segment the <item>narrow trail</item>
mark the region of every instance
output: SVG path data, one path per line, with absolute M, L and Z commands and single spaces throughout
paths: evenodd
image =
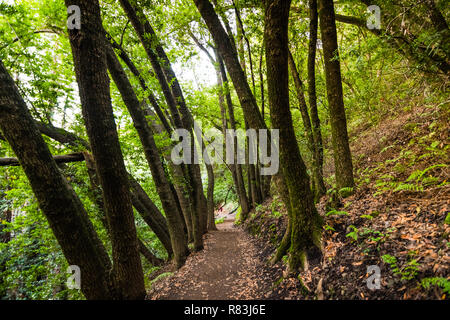
M 269 297 L 273 283 L 273 274 L 265 262 L 261 260 L 259 251 L 248 234 L 233 226 L 233 221 L 229 220 L 217 225 L 219 231 L 212 231 L 206 234 L 204 250 L 190 255 L 185 265 L 171 276 L 155 282 L 150 293 L 150 299 L 164 299 L 168 300 L 179 299 L 185 300 L 190 299 L 207 300 L 265 299 Z

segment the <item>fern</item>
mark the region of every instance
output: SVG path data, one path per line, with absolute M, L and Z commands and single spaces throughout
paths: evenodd
M 339 189 L 339 191 L 338 192 L 340 196 L 345 197 L 349 196 L 349 195 L 353 194 L 354 190 L 354 188 L 352 187 L 346 187 Z
M 349 215 L 349 213 L 345 211 L 338 211 L 334 209 L 326 213 L 326 216 L 337 215 L 335 216 Z
M 397 187 L 393 190 L 394 192 L 405 191 L 415 192 L 418 191 L 423 191 L 423 187 L 419 185 L 409 184 L 405 183 L 401 183 L 397 185 Z
M 424 289 L 428 290 L 433 286 L 437 286 L 441 288 L 442 288 L 443 292 L 450 294 L 450 281 L 445 278 L 441 277 L 434 277 L 432 278 L 425 278 L 421 280 L 421 284 Z

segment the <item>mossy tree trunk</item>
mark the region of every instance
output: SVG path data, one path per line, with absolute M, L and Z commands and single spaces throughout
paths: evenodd
M 318 23 L 317 0 L 309 0 L 310 16 L 309 34 L 308 55 L 308 61 L 307 65 L 308 71 L 308 97 L 312 129 L 316 155 L 317 161 L 317 168 L 318 172 L 316 174 L 315 200 L 317 201 L 320 197 L 326 193 L 326 189 L 323 177 L 323 160 L 324 154 L 323 145 L 320 122 L 317 106 L 316 85 L 315 69 L 317 45 Z
M 112 277 L 118 299 L 143 299 L 146 295 L 144 283 L 144 278 L 140 259 L 127 173 L 124 163 L 113 114 L 107 70 L 104 33 L 101 20 L 99 2 L 95 1 L 82 0 L 74 1 L 67 0 L 65 6 L 78 5 L 82 14 L 81 29 L 69 29 L 69 38 L 72 50 L 76 77 L 78 84 L 83 116 L 93 155 L 96 163 L 99 180 L 102 187 L 106 214 L 111 232 L 113 265 Z
M 158 149 L 154 140 L 152 131 L 143 111 L 142 106 L 136 95 L 130 82 L 111 46 L 105 40 L 108 68 L 113 79 L 131 116 L 145 153 L 146 159 L 151 171 L 154 182 L 163 207 L 166 214 L 174 257 L 174 262 L 177 267 L 181 267 L 184 263 L 188 254 L 187 237 L 183 229 L 183 216 L 176 204 L 177 202 L 172 191 L 170 183 L 166 176 L 166 174 L 158 152 Z
M 2 135 L 6 139 L 17 156 L 40 206 L 58 242 L 69 265 L 76 265 L 80 267 L 82 279 L 81 284 L 81 290 L 87 299 L 110 299 L 114 298 L 109 275 L 111 264 L 107 253 L 96 233 L 80 200 L 61 173 L 28 110 L 26 105 L 12 79 L 0 60 L 0 127 Z
M 160 85 L 169 108 L 175 128 L 183 128 L 187 130 L 191 133 L 191 153 L 193 158 L 196 150 L 193 132 L 193 118 L 186 106 L 181 90 L 180 86 L 171 67 L 162 45 L 141 8 L 134 3 L 127 0 L 120 0 L 121 5 L 131 22 L 148 56 L 157 79 Z M 189 197 L 191 208 L 192 232 L 194 240 L 194 249 L 200 251 L 203 247 L 202 235 L 207 231 L 206 222 L 207 224 L 207 205 L 203 190 L 199 165 L 193 163 L 185 166 L 184 174 L 189 187 Z
M 317 146 L 314 141 L 313 133 L 309 114 L 308 109 L 304 95 L 304 88 L 292 54 L 289 51 L 288 58 L 289 66 L 294 83 L 295 89 L 297 94 L 297 98 L 299 105 L 299 109 L 301 114 L 308 146 L 308 148 L 312 155 L 313 162 L 312 166 L 313 178 L 313 183 L 316 203 L 320 195 L 320 184 L 323 184 L 323 179 L 320 170 L 319 158 L 318 153 Z
M 350 188 L 354 188 L 353 168 L 351 155 L 348 138 L 346 117 L 345 112 L 339 56 L 337 38 L 334 7 L 333 0 L 318 0 L 319 6 L 320 27 L 322 38 L 324 59 L 326 80 L 327 94 L 329 108 L 334 161 L 335 168 L 336 184 L 337 189 Z
M 305 266 L 307 254 L 310 249 L 320 250 L 321 228 L 320 218 L 315 207 L 308 176 L 296 139 L 289 105 L 288 42 L 288 28 L 290 1 L 278 0 L 265 0 L 265 30 L 264 34 L 266 50 L 267 78 L 271 120 L 274 129 L 279 129 L 279 146 L 280 164 L 289 195 L 289 203 L 291 210 L 291 234 L 288 266 L 290 273 L 294 273 Z

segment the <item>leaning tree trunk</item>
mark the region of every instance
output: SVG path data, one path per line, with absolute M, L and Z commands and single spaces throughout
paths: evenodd
M 335 19 L 333 0 L 319 0 L 319 7 L 320 27 L 322 36 L 323 50 L 325 67 L 327 94 L 330 113 L 330 119 L 335 168 L 336 184 L 338 190 L 345 188 L 354 188 L 353 169 L 348 137 L 342 85 Z
M 208 222 L 208 230 L 217 230 L 217 228 L 215 224 L 214 207 L 214 174 L 213 165 L 211 164 L 206 164 L 207 173 L 208 177 L 207 201 L 208 209 L 207 215 L 208 219 L 207 224 Z
M 210 32 L 217 47 L 219 53 L 224 62 L 229 73 L 244 113 L 244 117 L 248 122 L 250 128 L 258 130 L 259 129 L 268 129 L 262 117 L 257 105 L 256 100 L 251 90 L 239 61 L 238 54 L 232 40 L 224 29 L 212 5 L 209 0 L 193 0 L 198 9 Z M 267 178 L 264 185 L 269 185 L 265 183 L 271 180 Z
M 265 30 L 264 34 L 266 49 L 267 77 L 271 120 L 274 129 L 279 129 L 279 143 L 280 163 L 288 190 L 291 209 L 291 240 L 288 265 L 290 273 L 295 273 L 300 268 L 304 268 L 307 255 L 312 248 L 314 253 L 319 252 L 321 245 L 321 228 L 320 217 L 316 211 L 305 165 L 301 156 L 294 131 L 289 104 L 288 43 L 288 28 L 290 1 L 280 0 L 266 0 L 265 5 Z
M 166 220 L 159 210 L 151 200 L 137 181 L 129 174 L 129 179 L 132 202 L 133 205 L 146 223 L 148 224 L 165 248 L 170 258 L 172 255 L 172 250 L 169 233 Z M 81 147 L 90 150 L 90 146 L 87 141 L 66 130 L 36 121 L 33 121 L 41 133 L 56 141 L 78 149 Z M 52 157 L 55 159 L 56 156 Z
M 141 105 L 124 71 L 111 46 L 105 42 L 106 46 L 108 67 L 109 71 L 121 94 L 123 100 L 132 118 L 135 127 L 138 133 L 156 188 L 166 215 L 171 239 L 174 256 L 174 261 L 177 268 L 183 265 L 188 254 L 187 239 L 183 229 L 182 213 L 177 209 L 175 196 L 172 192 L 170 184 L 166 176 L 151 129 L 148 123 Z
M 161 125 L 156 123 L 156 117 L 148 106 L 144 106 L 146 116 L 150 116 L 152 126 L 154 131 L 159 134 L 165 130 L 170 136 L 172 132 L 172 128 L 169 123 L 169 121 L 166 117 L 153 94 L 149 90 L 140 72 L 131 60 L 128 55 L 121 46 L 108 35 L 108 38 L 111 42 L 113 48 L 118 50 L 118 54 L 119 56 L 138 80 L 141 87 L 145 92 L 148 92 L 148 100 L 154 109 L 156 114 L 161 121 Z M 188 240 L 189 242 L 193 240 L 193 228 L 191 216 L 191 204 L 188 187 L 183 167 L 180 165 L 175 165 L 170 160 L 168 161 L 173 178 L 174 188 L 174 198 L 178 198 L 179 205 L 180 205 L 188 235 Z
M 304 88 L 294 60 L 290 51 L 288 57 L 289 66 L 293 78 L 299 104 L 299 109 L 301 113 L 303 123 L 307 140 L 308 148 L 312 155 L 313 160 L 312 171 L 313 173 L 314 191 L 316 203 L 322 193 L 320 189 L 320 184 L 324 185 L 323 184 L 323 180 L 320 168 L 319 159 L 318 155 L 319 153 L 317 149 L 318 147 L 314 142 L 314 137 L 311 124 L 310 118 L 304 94 Z
M 176 128 L 183 128 L 187 130 L 191 133 L 191 147 L 194 152 L 195 144 L 192 133 L 192 124 L 190 115 L 182 102 L 184 101 L 180 95 L 181 90 L 174 79 L 174 75 L 171 71 L 170 65 L 167 64 L 168 60 L 163 53 L 163 49 L 153 30 L 153 29 L 140 8 L 132 4 L 127 0 L 120 0 L 121 5 L 131 22 L 148 56 L 156 76 L 161 87 L 173 119 Z M 198 165 L 193 164 L 186 166 L 186 177 L 191 187 L 190 200 L 194 209 L 191 213 L 193 215 L 192 219 L 194 243 L 194 250 L 201 250 L 203 247 L 202 235 L 206 230 L 206 216 L 207 206 L 202 187 L 200 171 Z M 172 81 L 170 87 L 168 81 Z
M 5 228 L 6 230 L 7 224 L 11 222 L 12 215 L 12 211 L 8 206 L 7 208 L 3 210 L 0 214 L 0 219 L 4 222 L 6 222 L 0 225 L 0 243 L 8 243 L 11 239 L 11 232 L 9 231 L 4 231 Z
M 62 175 L 53 159 L 48 148 L 40 134 L 15 84 L 0 60 L 0 127 L 2 134 L 14 151 L 30 183 L 42 211 L 46 217 L 69 265 L 76 265 L 80 267 L 82 279 L 81 290 L 87 299 L 112 299 L 113 295 L 109 282 L 109 273 L 111 265 L 107 252 L 98 237 L 81 202 Z
M 232 142 L 235 145 L 233 157 L 233 164 L 230 165 L 234 170 L 236 177 L 237 187 L 236 191 L 238 195 L 239 201 L 241 208 L 241 218 L 246 218 L 250 210 L 250 205 L 249 200 L 247 196 L 245 186 L 242 169 L 242 165 L 238 163 L 237 158 L 238 146 L 238 142 L 236 136 Z M 228 79 L 225 68 L 222 58 L 218 52 L 216 55 L 220 70 L 221 77 L 226 100 L 227 107 L 229 116 L 230 127 L 233 131 L 237 129 L 236 123 L 234 115 L 234 108 L 232 103 L 231 96 L 229 88 Z
M 123 160 L 114 118 L 110 96 L 109 79 L 107 72 L 104 32 L 102 26 L 98 1 L 82 0 L 66 0 L 66 6 L 79 5 L 82 14 L 81 29 L 69 29 L 69 39 L 71 44 L 76 76 L 78 84 L 83 116 L 92 151 L 97 167 L 97 171 L 102 188 L 106 213 L 111 232 L 113 265 L 112 280 L 116 287 L 118 299 L 143 299 L 146 295 L 142 268 L 138 248 L 138 244 L 129 189 L 128 177 Z
M 243 109 L 245 119 L 248 121 L 250 127 L 256 129 L 267 129 L 257 105 L 256 100 L 251 90 L 239 61 L 237 53 L 228 35 L 224 29 L 211 3 L 207 0 L 193 0 L 198 9 L 210 32 L 217 47 L 219 53 L 225 63 L 226 66 L 234 85 L 241 105 Z
M 105 213 L 104 206 L 100 184 L 97 175 L 95 162 L 91 154 L 85 151 L 84 153 L 85 162 L 90 182 L 90 187 L 91 199 L 96 205 L 99 212 L 99 218 L 103 226 L 107 232 L 109 237 L 111 237 L 110 230 Z M 163 260 L 155 256 L 146 246 L 142 241 L 143 240 L 138 239 L 138 247 L 141 254 L 151 265 L 158 266 L 162 264 Z

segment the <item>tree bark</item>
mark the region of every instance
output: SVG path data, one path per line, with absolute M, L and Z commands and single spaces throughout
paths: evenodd
M 320 217 L 315 208 L 308 175 L 296 140 L 289 104 L 289 88 L 288 83 L 289 79 L 288 66 L 288 26 L 290 1 L 278 0 L 265 0 L 265 30 L 264 34 L 266 50 L 267 77 L 271 120 L 274 129 L 279 129 L 279 141 L 280 163 L 289 194 L 289 203 L 291 210 L 291 233 L 290 254 L 288 264 L 290 273 L 296 273 L 298 269 L 304 268 L 308 252 L 320 253 L 321 243 L 321 228 Z
M 138 244 L 130 195 L 128 179 L 119 142 L 111 103 L 109 83 L 104 46 L 105 38 L 100 15 L 100 9 L 98 1 L 81 0 L 74 1 L 66 0 L 66 6 L 78 5 L 83 15 L 80 29 L 69 29 L 69 39 L 71 44 L 76 76 L 78 84 L 83 116 L 93 155 L 95 160 L 100 183 L 102 187 L 106 214 L 111 231 L 113 265 L 112 278 L 115 285 L 117 299 L 143 299 L 146 295 L 142 268 L 138 248 Z
M 109 299 L 113 298 L 109 277 L 111 263 L 104 247 L 95 232 L 93 227 L 81 202 L 62 175 L 53 159 L 30 114 L 13 81 L 0 60 L 0 128 L 3 135 L 13 149 L 30 183 L 42 211 L 46 217 L 53 232 L 61 247 L 65 257 L 70 265 L 78 265 L 82 273 L 81 290 L 87 299 Z
M 163 167 L 153 135 L 141 105 L 123 69 L 112 48 L 107 43 L 107 59 L 109 71 L 121 94 L 123 100 L 132 118 L 135 127 L 138 133 L 156 188 L 166 215 L 174 256 L 174 262 L 177 268 L 181 267 L 184 263 L 188 253 L 187 240 L 187 236 L 184 232 L 183 227 L 182 214 L 178 209 L 175 198 Z
M 316 82 L 315 69 L 317 45 L 318 21 L 317 0 L 309 0 L 310 16 L 309 34 L 310 36 L 308 48 L 308 96 L 312 128 L 313 136 L 315 147 L 316 157 L 318 160 L 318 171 L 317 175 L 315 200 L 317 201 L 320 197 L 326 193 L 326 189 L 323 177 L 323 153 L 324 155 L 323 144 L 319 115 L 318 114 L 316 90 Z
M 334 160 L 335 167 L 336 185 L 338 190 L 345 188 L 354 188 L 353 168 L 350 149 L 348 139 L 347 126 L 343 96 L 340 66 L 335 19 L 333 0 L 319 0 L 319 8 L 320 26 L 322 37 L 323 48 L 325 67 L 327 94 L 329 106 Z
M 299 109 L 301 114 L 307 140 L 308 148 L 312 154 L 313 162 L 312 168 L 313 176 L 315 199 L 317 201 L 323 193 L 323 189 L 320 191 L 320 185 L 324 186 L 323 185 L 323 179 L 320 170 L 319 156 L 318 147 L 314 141 L 313 132 L 310 118 L 306 102 L 304 95 L 304 87 L 299 74 L 291 52 L 288 52 L 288 58 L 289 66 L 293 78 L 299 104 Z
M 162 47 L 160 42 L 148 21 L 139 7 L 133 5 L 127 0 L 120 0 L 122 7 L 126 13 L 136 31 L 140 40 L 144 47 L 167 102 L 176 128 L 183 128 L 187 130 L 191 133 L 191 152 L 194 157 L 195 151 L 195 143 L 192 132 L 193 120 L 191 115 L 185 104 L 180 87 Z M 194 240 L 194 250 L 201 250 L 203 247 L 202 234 L 207 231 L 206 225 L 207 221 L 206 213 L 207 209 L 206 199 L 203 193 L 200 170 L 199 166 L 195 164 L 186 165 L 185 175 L 190 186 L 190 199 L 192 208 L 194 208 L 192 221 Z M 148 36 L 152 34 L 152 39 Z
M 244 219 L 245 220 L 250 210 L 250 205 L 249 200 L 246 193 L 245 185 L 242 170 L 242 165 L 237 163 L 237 155 L 238 147 L 237 138 L 234 138 L 233 142 L 236 147 L 234 149 L 234 158 L 233 163 L 231 166 L 234 170 L 236 177 L 237 184 L 236 185 L 236 191 L 238 195 L 239 201 L 241 208 L 241 220 Z M 237 129 L 234 113 L 234 108 L 232 102 L 230 90 L 229 91 L 228 79 L 223 61 L 219 52 L 216 56 L 218 61 L 223 87 L 225 94 L 225 98 L 227 106 L 229 118 L 230 127 L 233 131 Z
M 224 61 L 231 78 L 233 82 L 240 102 L 243 109 L 245 118 L 249 123 L 250 127 L 256 129 L 265 129 L 267 128 L 260 113 L 255 99 L 249 86 L 243 70 L 240 64 L 236 50 L 233 46 L 227 33 L 223 28 L 217 15 L 215 12 L 213 7 L 209 0 L 193 0 L 198 9 L 210 32 L 221 56 Z
M 84 161 L 84 158 L 83 153 L 79 152 L 78 153 L 74 153 L 63 155 L 59 155 L 53 156 L 53 160 L 57 163 L 66 163 Z M 16 158 L 0 158 L 0 166 L 20 166 L 20 161 Z
M 96 203 L 98 209 L 100 214 L 100 219 L 110 238 L 111 236 L 111 232 L 107 220 L 105 213 L 104 207 L 104 203 L 102 197 L 102 192 L 97 175 L 95 162 L 91 154 L 84 152 L 83 155 L 84 156 L 88 174 L 90 182 L 91 196 L 94 203 Z M 151 252 L 138 237 L 138 245 L 139 251 L 144 258 L 152 265 L 161 265 L 163 261 L 152 254 Z

